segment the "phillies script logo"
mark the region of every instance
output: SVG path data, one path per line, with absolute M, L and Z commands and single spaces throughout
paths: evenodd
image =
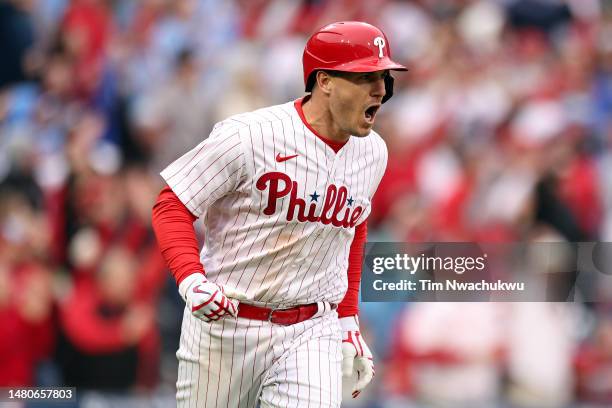
M 312 202 L 308 207 L 304 199 L 297 197 L 298 183 L 282 172 L 269 172 L 261 176 L 256 183 L 256 188 L 261 191 L 268 189 L 268 202 L 262 213 L 269 215 L 276 213 L 277 200 L 289 195 L 289 207 L 286 217 L 287 221 L 292 221 L 297 214 L 297 220 L 301 222 L 320 222 L 325 225 L 330 224 L 336 227 L 350 228 L 355 226 L 359 217 L 364 212 L 361 206 L 350 207 L 352 198 L 347 201 L 348 191 L 345 186 L 336 187 L 333 183 L 327 186 L 324 204 L 320 216 L 315 216 L 317 202 Z

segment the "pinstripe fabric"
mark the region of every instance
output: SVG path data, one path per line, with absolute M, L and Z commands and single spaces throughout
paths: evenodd
M 179 375 L 177 383 L 177 408 L 223 407 L 254 408 L 260 400 L 263 407 L 339 407 L 341 399 L 341 336 L 336 313 L 331 312 L 319 317 L 291 326 L 282 326 L 263 321 L 227 318 L 213 323 L 206 323 L 195 318 L 185 309 L 180 345 L 177 355 L 179 362 Z
M 185 205 L 204 222 L 205 239 L 200 258 L 210 280 L 232 286 L 246 293 L 253 304 L 284 307 L 321 301 L 336 303 L 342 301 L 347 285 L 346 272 L 349 248 L 354 234 L 354 227 L 338 227 L 331 224 L 298 220 L 299 207 L 294 207 L 292 220 L 288 220 L 290 193 L 277 199 L 274 214 L 264 214 L 272 187 L 268 183 L 263 190 L 257 189 L 257 181 L 266 174 L 273 172 L 282 173 L 296 183 L 296 197 L 304 201 L 306 214 L 311 204 L 316 204 L 314 215 L 322 216 L 328 186 L 346 187 L 347 195 L 342 210 L 352 211 L 359 206 L 364 208 L 356 223 L 366 219 L 370 211 L 370 201 L 386 168 L 387 152 L 384 142 L 375 132 L 364 138 L 353 137 L 337 154 L 304 125 L 291 102 L 232 117 L 216 125 L 210 136 L 192 150 L 166 168 L 161 175 Z M 280 162 L 276 160 L 277 155 L 298 157 Z M 312 197 L 313 193 L 319 196 L 315 202 Z

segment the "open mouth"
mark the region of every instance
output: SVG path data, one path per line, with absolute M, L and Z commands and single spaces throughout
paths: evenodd
M 366 122 L 370 123 L 371 125 L 373 122 L 377 112 L 381 105 L 379 104 L 375 104 L 368 107 L 367 107 L 364 113 L 365 118 Z

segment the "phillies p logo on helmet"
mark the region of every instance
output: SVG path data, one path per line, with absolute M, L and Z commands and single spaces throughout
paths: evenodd
M 384 51 L 385 43 L 385 39 L 379 36 L 374 39 L 374 45 L 378 46 L 379 50 L 379 57 L 381 60 L 384 56 L 383 49 Z

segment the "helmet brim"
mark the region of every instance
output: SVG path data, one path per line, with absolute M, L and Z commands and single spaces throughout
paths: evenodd
M 394 61 L 387 57 L 373 59 L 369 58 L 352 61 L 341 64 L 339 64 L 332 69 L 334 70 L 344 72 L 373 72 L 385 70 L 405 71 L 409 70 L 405 66 Z
M 399 71 L 409 71 L 405 66 L 394 61 L 387 57 L 382 58 L 368 58 L 356 60 L 336 65 L 332 68 L 328 66 L 321 66 L 313 69 L 305 85 L 305 92 L 311 92 L 314 84 L 314 75 L 317 71 L 324 70 L 328 71 L 351 72 L 372 72 L 388 70 Z

